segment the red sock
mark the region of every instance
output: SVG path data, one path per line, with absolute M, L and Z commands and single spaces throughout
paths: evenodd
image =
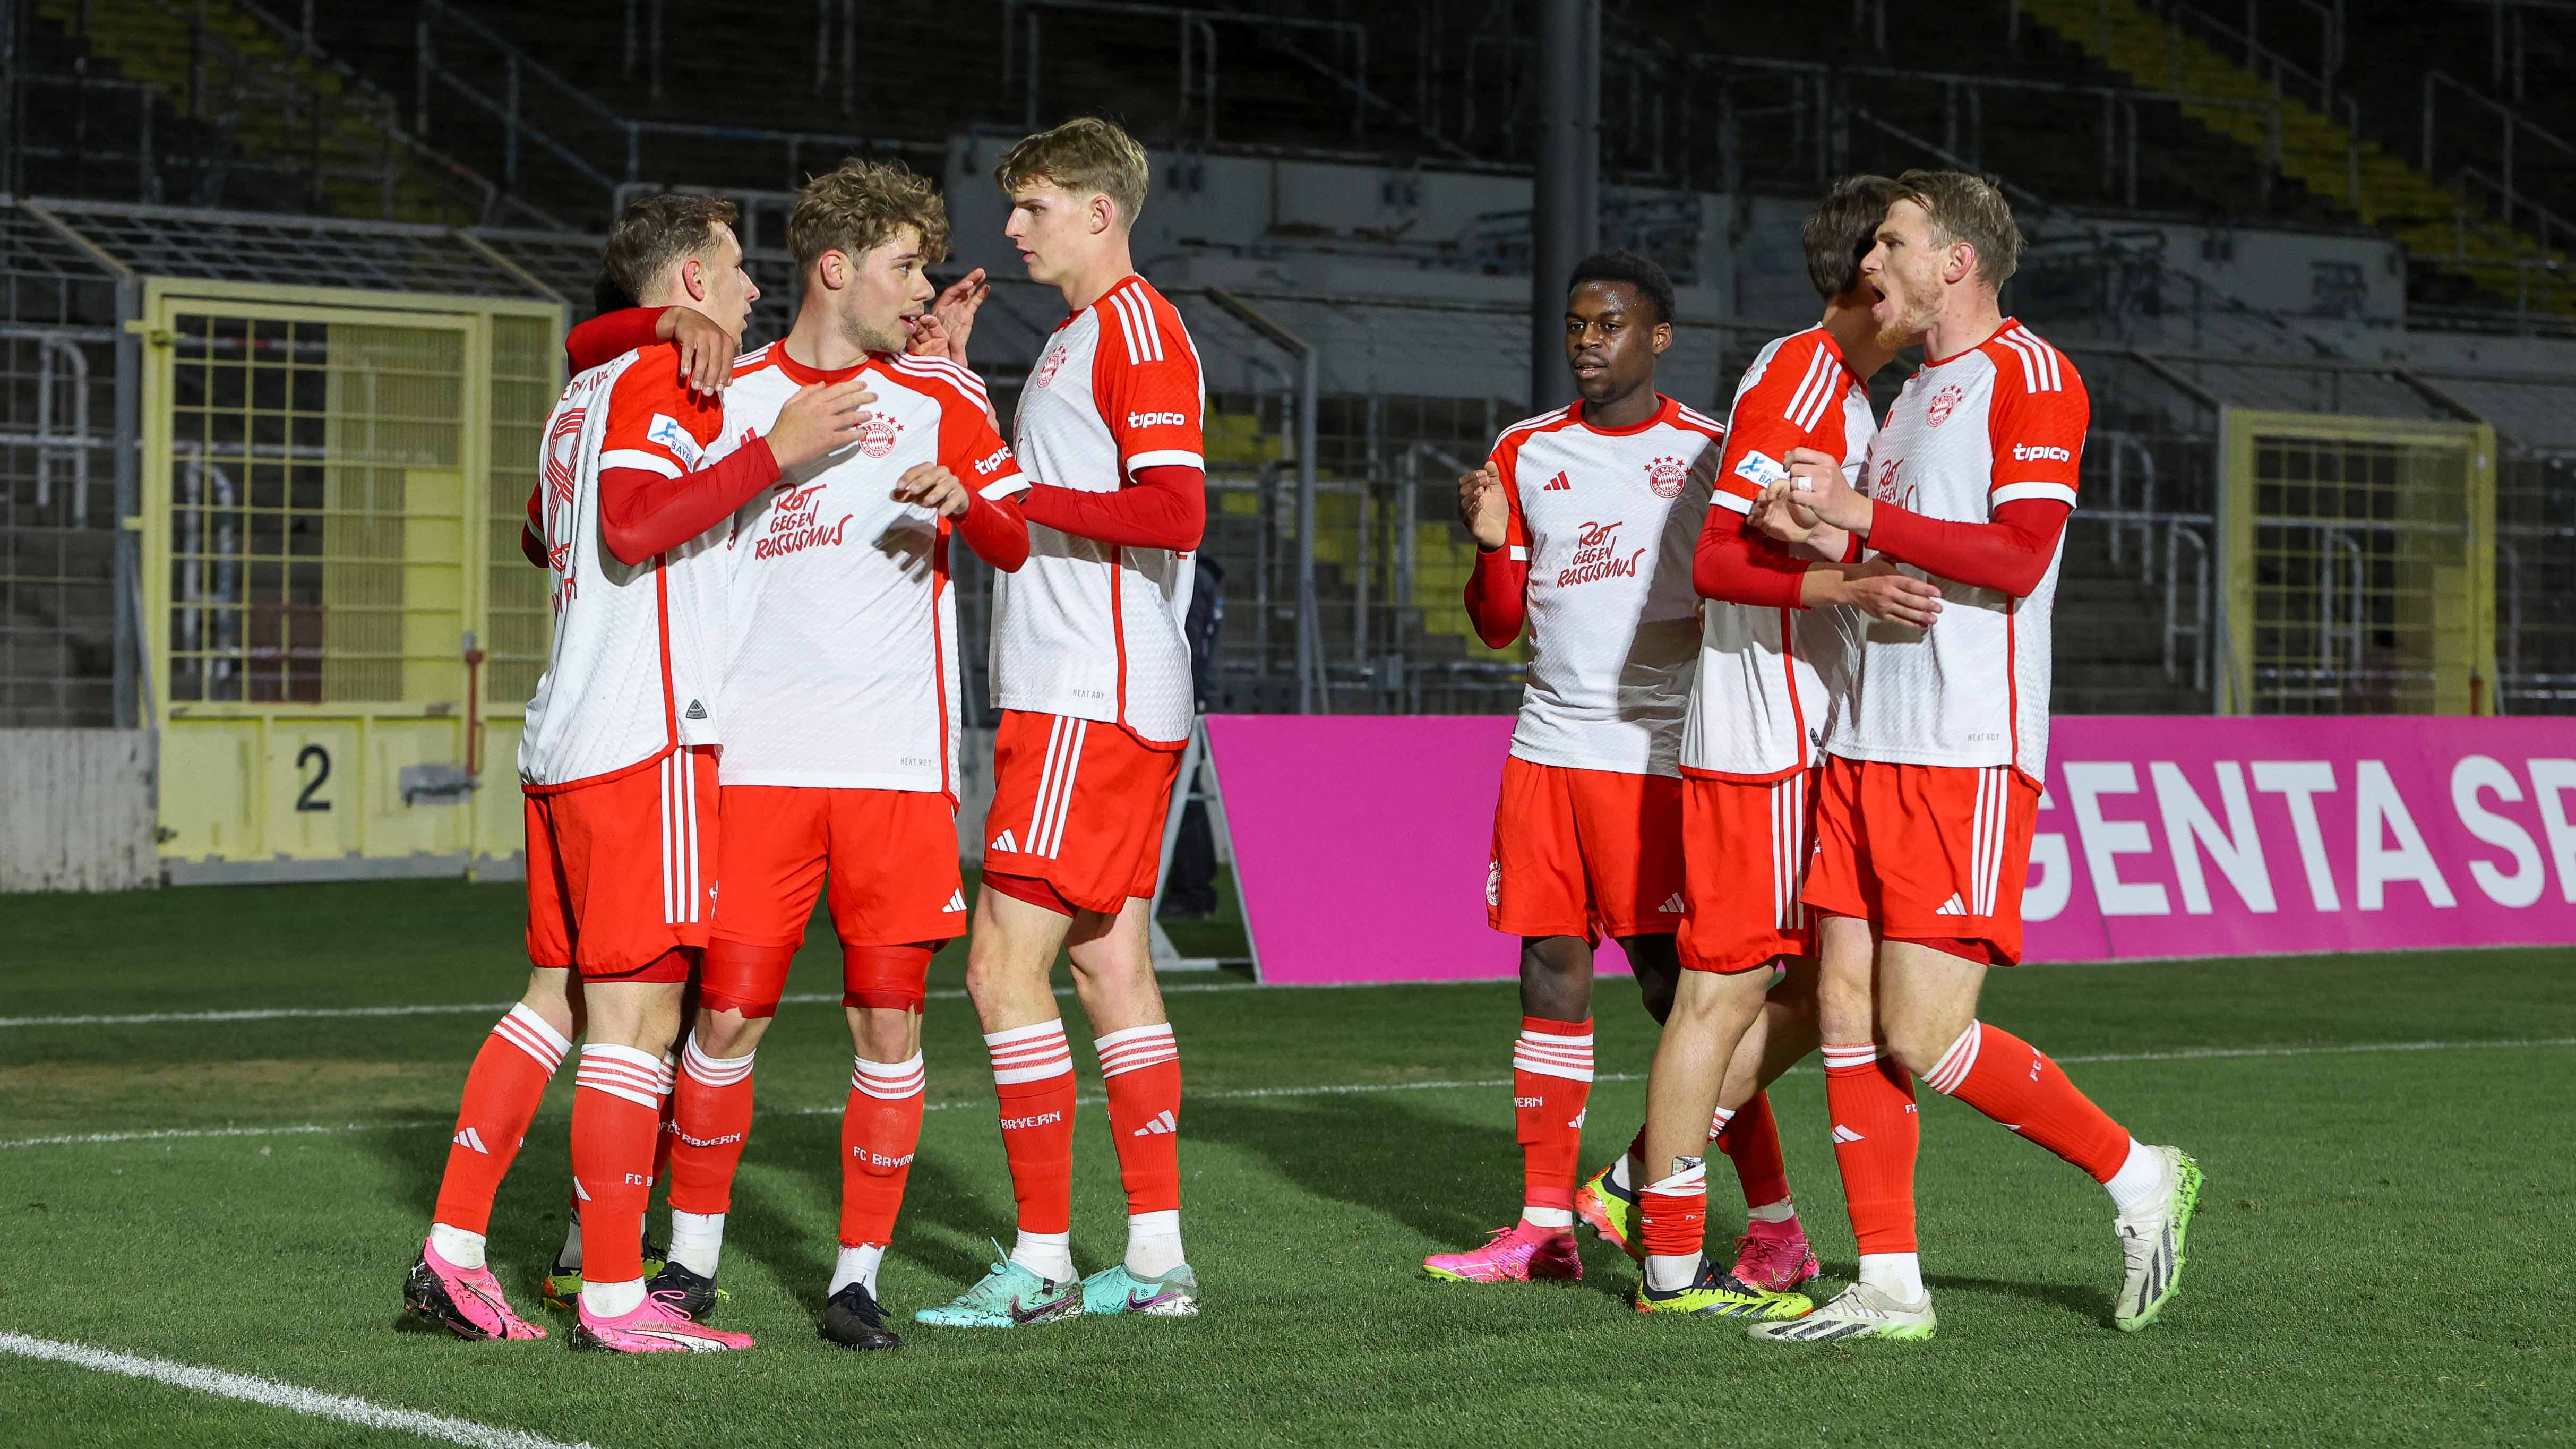
M 1715 1139 L 1715 1146 L 1733 1162 L 1747 1208 L 1762 1208 L 1791 1198 L 1778 1131 L 1766 1093 L 1758 1092 L 1735 1113 Z
M 1031 1233 L 1062 1234 L 1070 1228 L 1071 1160 L 1075 1095 L 1070 1055 L 1060 1018 L 985 1035 L 995 1076 L 1003 1139 L 1018 1208 L 1017 1228 Z
M 2010 1033 L 1973 1021 L 1924 1079 L 1936 1091 L 1956 1098 L 2107 1183 L 2127 1159 L 2131 1135 L 2075 1088 L 2052 1059 Z
M 571 1136 L 573 1174 L 583 1236 L 585 1280 L 608 1285 L 642 1279 L 641 1230 L 651 1183 L 650 1173 L 660 1109 L 658 1057 L 629 1048 L 593 1043 L 583 1048 L 577 1073 Z
M 1578 1182 L 1582 1123 L 1593 1075 L 1593 1021 L 1564 1022 L 1524 1016 L 1515 1048 L 1513 1077 L 1517 1139 L 1524 1151 L 1525 1207 L 1571 1213 L 1574 1188 Z
M 1094 1039 L 1108 1099 L 1107 1107 L 1130 1214 L 1178 1210 L 1179 1203 L 1177 1114 L 1183 1082 L 1171 1026 L 1164 1023 L 1123 1029 Z
M 841 1137 L 842 1201 L 838 1241 L 843 1246 L 890 1243 L 922 1129 L 926 1072 L 919 1052 L 904 1062 L 887 1064 L 854 1057 L 853 1085 L 845 1106 Z
M 1645 1254 L 1657 1257 L 1698 1256 L 1704 1249 L 1707 1202 L 1704 1163 L 1695 1165 L 1655 1183 L 1641 1186 L 1638 1197 L 1639 1222 Z
M 1827 1096 L 1837 1160 L 1860 1254 L 1916 1252 L 1913 1176 L 1919 1144 L 1919 1126 L 1911 1080 L 1892 1060 L 1883 1060 L 1873 1044 L 1824 1046 Z
M 652 1181 L 657 1184 L 668 1183 L 668 1171 L 676 1146 L 675 1124 L 678 1060 L 670 1054 L 665 1054 L 662 1060 L 660 1101 L 651 1171 Z
M 529 1007 L 519 1003 L 498 1022 L 478 1052 L 468 1075 L 433 1221 L 466 1232 L 485 1234 L 497 1189 L 516 1157 L 545 1090 L 571 1044 Z
M 753 1072 L 756 1052 L 719 1060 L 701 1053 L 693 1032 L 684 1046 L 673 1103 L 668 1164 L 669 1201 L 673 1209 L 707 1216 L 729 1211 L 730 1190 L 745 1146 L 753 1112 Z

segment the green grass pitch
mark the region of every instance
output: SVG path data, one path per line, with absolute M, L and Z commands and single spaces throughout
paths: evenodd
M 1516 1008 L 1508 984 L 1262 991 L 1220 974 L 1172 980 L 1186 1074 L 1184 1218 L 1208 1307 L 1198 1321 L 1089 1320 L 1004 1334 L 905 1327 L 900 1353 L 851 1356 L 818 1343 L 811 1327 L 830 1265 L 847 1034 L 829 1005 L 789 1006 L 761 1051 L 758 1121 L 734 1201 L 723 1323 L 761 1338 L 753 1353 L 624 1361 L 541 1344 L 470 1344 L 395 1328 L 398 1286 L 424 1227 L 461 1078 L 492 1018 L 486 1011 L 126 1024 L 21 1023 L 26 1017 L 505 1002 L 523 982 L 516 887 L 407 882 L 0 900 L 0 1330 L 221 1369 L 601 1449 L 734 1445 L 1341 1444 L 2020 1444 L 2564 1442 L 2576 1432 L 2576 1339 L 2567 1332 L 2576 1229 L 2576 954 L 2563 949 L 2031 969 L 1997 974 L 1984 1015 L 2041 1044 L 2103 1105 L 2149 1140 L 2182 1143 L 2210 1174 L 2182 1297 L 2143 1335 L 2108 1326 L 2119 1267 L 2104 1194 L 2075 1171 L 1927 1090 L 1920 1192 L 1926 1269 L 1943 1316 L 1933 1343 L 1797 1350 L 1749 1344 L 1735 1323 L 1639 1319 L 1627 1260 L 1587 1239 L 1583 1283 L 1487 1288 L 1427 1281 L 1421 1255 L 1470 1244 L 1514 1212 L 1518 1168 L 1505 1089 Z M 926 1025 L 931 1112 L 883 1290 L 898 1316 L 955 1293 L 1010 1235 L 1011 1202 L 972 1010 L 954 995 L 934 999 Z M 327 1445 L 429 1442 L 85 1369 L 0 1354 L 0 1444 Z M 565 1071 L 499 1201 L 494 1266 L 530 1312 L 567 1197 Z M 1620 1147 L 1639 1113 L 1652 1034 L 1624 980 L 1603 980 L 1587 1166 Z M 1852 1251 L 1812 1066 L 1773 1090 L 1803 1211 L 1835 1284 Z M 1103 1112 L 1087 1105 L 1079 1127 L 1075 1250 L 1087 1270 L 1121 1251 L 1123 1211 Z M 827 929 L 799 962 L 791 992 L 837 990 Z M 959 987 L 961 950 L 935 963 L 934 991 Z M 1712 1184 L 1713 1226 L 1732 1219 L 1731 1189 Z

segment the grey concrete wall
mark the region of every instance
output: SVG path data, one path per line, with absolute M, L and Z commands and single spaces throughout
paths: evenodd
M 160 873 L 154 834 L 156 826 L 154 740 L 148 732 L 118 730 L 0 729 L 0 892 L 125 890 L 159 885 Z

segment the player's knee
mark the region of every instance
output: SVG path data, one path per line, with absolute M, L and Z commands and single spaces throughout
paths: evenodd
M 860 1007 L 853 1011 L 852 1022 L 854 1045 L 858 1056 L 870 1062 L 893 1064 L 909 1060 L 918 1050 L 915 1032 L 919 1018 L 915 1007 Z
M 1886 1053 L 1893 1058 L 1911 1075 L 1920 1078 L 1928 1076 L 1949 1044 L 1947 1040 L 1936 1042 L 1930 1039 L 1933 1034 L 1914 1024 L 1891 1028 L 1885 1046 Z
M 693 1025 L 699 1051 L 705 1056 L 721 1060 L 737 1058 L 755 1049 L 774 1008 L 755 1013 L 745 1010 L 740 1004 L 702 997 L 701 1008 Z

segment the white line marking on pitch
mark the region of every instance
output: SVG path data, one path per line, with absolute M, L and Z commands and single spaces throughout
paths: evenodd
M 2427 1041 L 2316 1046 L 2186 1049 L 2157 1052 L 2079 1055 L 2054 1058 L 2062 1064 L 2114 1064 L 2501 1049 L 2576 1048 L 2576 1037 L 2479 1041 Z M 169 1129 L 55 1135 L 0 1141 L 0 1150 L 62 1145 L 86 1145 L 149 1141 L 327 1135 L 448 1126 L 451 1117 L 338 1124 L 313 1123 L 214 1129 Z M 1490 1078 L 1387 1083 L 1331 1084 L 1186 1092 L 1188 1101 L 1307 1097 L 1508 1086 L 1511 1078 Z M 842 1112 L 842 1103 L 762 1111 L 761 1116 L 815 1116 Z M 925 1103 L 926 1113 L 990 1105 L 987 1099 Z M 1608 1073 L 1595 1076 L 1596 1083 L 1642 1081 L 1644 1073 Z M 1101 1106 L 1105 1097 L 1078 1097 L 1077 1105 Z M 1793 1067 L 1789 1075 L 1816 1075 L 1819 1068 Z
M 512 1001 L 480 1003 L 421 1004 L 332 1008 L 259 1008 L 186 1012 L 160 1012 L 116 1015 L 84 1014 L 0 1018 L 0 1029 L 40 1027 L 151 1025 L 181 1023 L 225 1023 L 297 1019 L 351 1019 L 463 1014 L 499 1015 L 513 1006 Z M 1160 988 L 1163 995 L 1257 989 L 1257 983 L 1245 982 L 1166 983 Z M 840 993 L 802 993 L 783 996 L 782 1004 L 839 1003 Z M 960 988 L 927 992 L 929 999 L 966 1000 L 968 994 Z M 1055 996 L 1070 998 L 1075 994 L 1069 986 L 1055 989 Z
M 164 1384 L 368 1428 L 398 1431 L 479 1449 L 591 1449 L 587 1443 L 569 1444 L 523 1431 L 374 1403 L 366 1399 L 326 1393 L 275 1380 L 0 1331 L 0 1352 Z

